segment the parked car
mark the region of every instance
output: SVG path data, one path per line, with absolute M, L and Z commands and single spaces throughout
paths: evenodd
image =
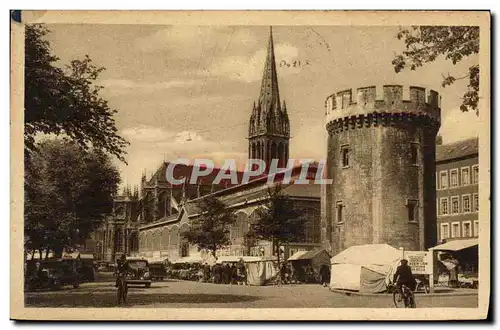
M 151 274 L 149 270 L 149 265 L 147 259 L 137 258 L 127 258 L 126 262 L 128 270 L 129 270 L 126 276 L 126 283 L 130 285 L 143 285 L 147 288 L 151 287 L 152 279 Z
M 56 290 L 68 285 L 78 288 L 81 282 L 81 279 L 72 262 L 68 262 L 67 260 L 59 259 L 49 259 L 47 260 L 33 260 L 31 267 L 28 267 L 29 269 L 25 275 L 25 286 L 27 290 L 46 289 L 51 289 Z
M 153 262 L 149 263 L 149 269 L 151 274 L 151 278 L 154 280 L 163 280 L 163 279 L 168 277 L 167 270 L 167 266 L 165 262 Z

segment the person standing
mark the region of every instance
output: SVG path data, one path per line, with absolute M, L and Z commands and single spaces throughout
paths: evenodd
M 330 281 L 330 270 L 328 266 L 323 264 L 320 269 L 320 271 L 321 283 L 323 287 L 326 287 Z

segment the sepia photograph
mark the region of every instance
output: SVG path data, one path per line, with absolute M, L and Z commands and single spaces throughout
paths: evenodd
M 489 11 L 438 12 L 412 11 L 238 11 L 232 12 L 20 11 L 11 13 L 11 170 L 11 277 L 11 318 L 21 320 L 401 320 L 486 319 L 490 301 L 490 17 Z

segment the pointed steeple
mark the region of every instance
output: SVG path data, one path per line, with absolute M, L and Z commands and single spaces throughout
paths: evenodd
M 277 72 L 275 60 L 274 47 L 273 40 L 272 27 L 270 27 L 270 33 L 264 70 L 261 85 L 261 90 L 259 99 L 259 103 L 263 111 L 266 112 L 270 110 L 273 111 L 275 106 L 280 107 L 279 91 L 278 84 Z
M 278 159 L 278 166 L 284 166 L 288 159 L 289 141 L 290 137 L 289 130 L 289 122 L 285 104 L 281 105 L 278 84 L 278 79 L 274 49 L 272 28 L 270 28 L 270 32 L 259 98 L 257 102 L 252 109 L 249 124 L 249 159 L 259 159 L 266 162 L 266 166 L 270 166 L 272 159 Z

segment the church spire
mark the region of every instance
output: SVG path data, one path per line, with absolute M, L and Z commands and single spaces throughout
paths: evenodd
M 261 85 L 261 90 L 259 100 L 262 110 L 266 112 L 270 110 L 276 106 L 279 108 L 280 104 L 278 82 L 276 65 L 275 60 L 274 47 L 273 40 L 272 27 L 270 27 L 270 33 L 264 70 Z

